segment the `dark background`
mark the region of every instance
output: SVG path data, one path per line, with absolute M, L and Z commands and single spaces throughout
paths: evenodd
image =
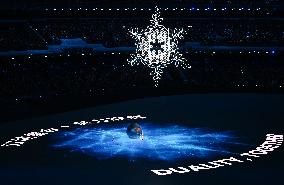
M 43 128 L 57 127 L 62 124 L 95 118 L 141 114 L 147 116 L 150 122 L 163 124 L 170 123 L 185 124 L 191 127 L 205 127 L 217 130 L 234 130 L 251 144 L 257 146 L 263 142 L 267 133 L 283 134 L 284 106 L 283 92 L 284 86 L 284 35 L 283 2 L 279 0 L 185 1 L 116 1 L 112 0 L 102 1 L 60 1 L 50 0 L 42 1 L 26 0 L 18 1 L 0 1 L 0 139 L 1 143 L 24 133 Z M 54 151 L 49 146 L 52 138 L 44 137 L 17 148 L 0 148 L 0 184 L 123 184 L 165 185 L 176 184 L 180 185 L 191 184 L 283 184 L 283 146 L 255 161 L 201 172 L 161 177 L 155 175 L 149 170 L 205 163 L 210 160 L 190 159 L 173 163 L 141 160 L 133 163 L 125 159 L 114 159 L 102 161 L 80 154 L 65 155 L 69 151 Z M 144 28 L 148 25 L 155 6 L 162 8 L 162 16 L 167 27 L 174 28 L 187 28 L 188 34 L 180 45 L 180 51 L 191 65 L 192 69 L 185 69 L 170 67 L 166 69 L 160 85 L 156 88 L 149 74 L 150 70 L 143 66 L 133 67 L 129 66 L 126 61 L 133 52 L 134 41 L 127 34 L 126 28 L 136 27 Z M 50 52 L 49 47 L 60 46 L 64 39 L 78 39 L 86 44 L 73 48 L 68 48 L 58 52 Z M 105 50 L 99 52 L 95 49 L 90 48 L 90 44 L 100 44 Z M 119 47 L 127 47 L 123 52 Z M 121 10 L 108 11 L 109 8 Z M 125 8 L 136 9 L 124 11 Z
M 194 165 L 225 158 L 230 156 L 219 156 L 204 158 L 190 158 L 183 161 L 166 162 L 149 160 L 137 160 L 132 162 L 122 158 L 118 158 L 100 161 L 86 155 L 74 152 L 56 150 L 50 147 L 53 134 L 41 138 L 27 143 L 21 147 L 8 147 L 1 150 L 1 179 L 3 184 L 82 184 L 141 184 L 153 185 L 158 184 L 177 184 L 181 185 L 190 183 L 209 184 L 277 184 L 282 183 L 283 146 L 270 153 L 259 158 L 253 158 L 253 162 L 235 163 L 231 166 L 221 167 L 216 169 L 204 170 L 182 174 L 175 174 L 164 176 L 157 176 L 149 170 L 156 169 L 167 169 L 171 167 Z M 18 135 L 42 128 L 58 127 L 63 124 L 67 125 L 75 121 L 116 116 L 136 115 L 140 114 L 147 117 L 146 122 L 165 124 L 171 123 L 182 124 L 194 128 L 209 128 L 217 131 L 234 130 L 235 134 L 251 146 L 245 152 L 255 148 L 264 142 L 267 133 L 283 134 L 283 111 L 282 106 L 284 102 L 283 95 L 245 94 L 191 94 L 187 95 L 141 99 L 76 111 L 33 119 L 14 122 L 1 126 L 2 142 Z

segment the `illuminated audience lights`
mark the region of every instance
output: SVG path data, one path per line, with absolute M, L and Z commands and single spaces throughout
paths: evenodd
M 187 10 L 192 11 L 196 10 L 199 11 L 207 11 L 211 10 L 218 11 L 227 11 L 225 10 L 233 11 L 237 10 L 241 11 L 245 10 L 250 11 L 259 11 L 262 9 L 259 7 L 254 9 L 250 8 L 246 8 L 246 10 L 244 7 L 240 8 L 239 7 L 227 8 L 225 7 L 220 9 L 215 7 L 215 8 L 210 7 L 204 8 L 199 7 L 197 8 L 193 7 L 191 8 L 187 8 L 183 7 L 185 8 L 163 8 L 163 10 L 168 11 L 168 10 L 175 11 L 183 11 Z M 87 10 L 100 11 L 106 11 L 104 10 L 113 11 L 135 11 L 138 9 L 136 8 L 132 8 L 128 7 L 122 8 L 94 8 L 90 9 L 82 7 L 78 7 L 80 8 L 73 8 L 75 9 L 69 8 L 63 8 L 59 9 L 55 8 L 48 9 L 50 8 L 44 8 L 45 11 L 49 11 L 66 10 L 75 10 L 79 11 L 82 10 L 89 11 Z M 144 11 L 151 11 L 154 9 L 150 8 L 140 8 L 137 10 Z

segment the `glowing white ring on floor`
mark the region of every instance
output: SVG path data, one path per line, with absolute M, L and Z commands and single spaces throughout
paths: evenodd
M 180 167 L 164 169 L 156 170 L 151 170 L 154 174 L 161 176 L 171 175 L 173 173 L 177 173 L 182 174 L 192 172 L 197 172 L 201 170 L 206 170 L 213 169 L 226 166 L 227 165 L 232 166 L 233 162 L 242 163 L 246 161 L 253 161 L 253 158 L 258 158 L 262 155 L 266 155 L 270 152 L 274 151 L 274 149 L 278 148 L 282 145 L 283 141 L 283 135 L 267 134 L 266 137 L 266 141 L 254 150 L 248 151 L 250 152 L 240 154 L 240 156 L 236 157 L 231 157 L 224 159 L 217 160 L 204 164 L 190 165 L 187 167 Z M 47 135 L 50 133 L 58 132 L 60 130 L 52 127 L 48 129 L 41 129 L 40 131 L 30 132 L 21 136 L 12 139 L 1 145 L 1 147 L 8 147 L 15 146 L 20 147 L 28 141 Z M 134 120 L 145 119 L 147 118 L 139 115 L 135 115 L 137 116 L 117 117 L 97 119 L 94 119 L 89 122 L 87 121 L 74 122 L 70 125 L 61 125 L 60 127 L 61 129 L 68 128 L 73 125 L 74 126 L 78 125 L 81 126 L 104 123 L 114 122 L 126 120 Z
M 213 169 L 226 166 L 226 165 L 230 165 L 230 166 L 235 162 L 242 163 L 246 161 L 253 161 L 252 158 L 258 158 L 262 155 L 266 155 L 270 152 L 274 151 L 274 149 L 278 148 L 282 145 L 283 141 L 283 135 L 267 134 L 266 137 L 266 141 L 254 150 L 248 151 L 250 152 L 240 154 L 240 156 L 236 157 L 232 157 L 224 159 L 213 161 L 206 164 L 190 165 L 186 167 L 180 167 L 164 169 L 156 170 L 150 170 L 157 175 L 161 176 L 165 176 L 170 175 L 173 173 L 177 173 L 182 174 L 192 172 L 196 172 L 202 170 L 206 170 Z
M 24 135 L 13 138 L 1 145 L 1 147 L 7 147 L 14 146 L 19 147 L 24 144 L 28 141 L 47 135 L 51 133 L 58 132 L 59 130 L 59 128 L 50 128 L 48 129 L 40 129 L 40 131 L 35 131 L 24 134 Z M 147 118 L 140 115 L 135 115 L 137 116 L 116 117 L 104 118 L 98 119 L 94 119 L 88 122 L 89 121 L 84 121 L 74 122 L 70 125 L 76 126 L 77 125 L 82 126 L 95 124 L 104 123 L 112 123 L 120 121 L 134 120 L 145 119 Z M 65 128 L 69 128 L 71 126 L 69 125 L 61 125 L 60 128 L 61 130 Z

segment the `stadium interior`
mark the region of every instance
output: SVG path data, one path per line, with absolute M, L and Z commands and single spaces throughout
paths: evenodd
M 98 118 L 110 115 L 135 113 L 152 115 L 151 119 L 160 122 L 173 122 L 177 121 L 184 122 L 187 118 L 186 109 L 190 110 L 201 119 L 202 114 L 195 110 L 194 105 L 200 110 L 198 100 L 205 110 L 211 112 L 215 106 L 220 118 L 212 121 L 212 125 L 199 122 L 191 125 L 196 126 L 244 130 L 244 133 L 260 133 L 270 131 L 283 132 L 283 118 L 284 68 L 284 1 L 277 0 L 126 0 L 10 0 L 1 0 L 0 5 L 0 109 L 1 113 L 0 120 L 2 143 L 12 136 L 16 136 L 33 128 L 49 127 L 58 118 L 62 122 L 65 118 L 72 122 L 85 117 L 93 117 L 92 110 Z M 75 155 L 55 167 L 51 167 L 40 159 L 36 160 L 31 157 L 21 158 L 32 163 L 25 174 L 20 171 L 28 164 L 10 166 L 10 162 L 0 165 L 1 178 L 4 184 L 21 184 L 19 179 L 12 179 L 19 176 L 23 178 L 23 184 L 27 184 L 34 178 L 31 174 L 40 169 L 35 178 L 40 181 L 50 176 L 58 179 L 58 184 L 80 184 L 79 177 L 86 180 L 86 184 L 143 184 L 148 185 L 188 184 L 192 182 L 204 184 L 265 184 L 269 182 L 280 184 L 284 182 L 280 174 L 283 163 L 283 150 L 276 154 L 271 165 L 267 159 L 252 166 L 246 166 L 244 172 L 239 164 L 236 168 L 216 171 L 213 179 L 204 179 L 207 172 L 200 172 L 200 177 L 193 174 L 159 179 L 143 173 L 150 168 L 159 169 L 177 165 L 149 162 L 147 167 L 137 168 L 119 161 L 105 160 L 106 166 L 99 168 L 104 162 L 93 162 L 90 157 L 80 162 L 80 156 Z M 191 67 L 186 69 L 172 65 L 163 69 L 162 77 L 157 88 L 150 74 L 152 69 L 144 65 L 131 66 L 128 62 L 130 55 L 136 52 L 137 44 L 128 31 L 134 28 L 142 29 L 147 27 L 157 7 L 161 13 L 162 24 L 169 29 L 182 28 L 186 33 L 178 46 L 179 51 Z M 78 174 L 78 179 L 65 180 L 70 175 L 77 175 L 70 169 L 79 170 L 78 163 L 81 168 L 92 169 L 87 162 L 95 165 L 94 171 L 99 174 L 101 169 L 104 173 L 114 165 L 122 165 L 126 174 L 108 175 L 119 180 L 110 179 L 103 181 L 109 177 L 105 174 L 92 180 L 90 171 Z M 236 107 L 234 114 L 226 112 L 223 120 L 249 118 L 247 122 L 242 120 L 223 123 L 221 116 L 229 104 Z M 20 161 L 17 150 L 8 151 L 6 147 L 1 158 L 11 155 L 11 161 Z M 39 143 L 23 149 L 27 154 L 33 150 L 42 150 L 50 152 Z M 149 98 L 174 97 L 180 97 L 175 100 L 159 100 L 143 104 L 142 99 L 147 102 Z M 266 116 L 271 118 L 271 123 L 262 123 Z M 209 103 L 216 94 L 219 102 Z M 232 178 L 237 178 L 239 172 L 242 178 L 232 182 Z M 111 105 L 121 104 L 123 106 L 112 109 Z M 122 103 L 139 101 L 138 105 Z M 56 171 L 64 171 L 62 176 L 56 175 Z M 249 112 L 258 118 L 254 121 Z M 50 140 L 46 139 L 41 143 L 48 144 Z M 204 96 L 195 99 L 191 95 Z M 143 166 L 143 162 L 139 161 L 135 164 Z M 51 162 L 55 163 L 62 158 L 57 158 Z M 65 164 L 75 161 L 74 166 Z M 55 184 L 50 179 L 46 184 Z M 172 110 L 167 112 L 163 105 Z M 211 114 L 203 112 L 208 117 L 208 121 Z M 243 104 L 244 108 L 237 107 Z M 118 167 L 112 168 L 119 171 Z M 227 170 L 232 170 L 233 175 Z M 226 97 L 232 94 L 232 98 Z M 153 105 L 152 109 L 147 106 Z

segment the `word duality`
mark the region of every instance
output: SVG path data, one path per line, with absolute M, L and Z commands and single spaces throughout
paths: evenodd
M 283 142 L 283 135 L 267 134 L 266 137 L 266 141 L 258 147 L 257 148 L 246 153 L 243 153 L 239 156 L 235 158 L 236 157 L 230 157 L 226 159 L 217 160 L 210 162 L 206 164 L 190 165 L 187 167 L 181 167 L 164 169 L 156 170 L 150 170 L 157 175 L 162 176 L 170 175 L 173 173 L 177 173 L 182 174 L 192 172 L 196 172 L 202 170 L 206 170 L 213 169 L 226 166 L 230 166 L 234 163 L 242 163 L 246 161 L 252 161 L 253 158 L 258 158 L 262 155 L 267 155 L 268 153 L 273 151 L 281 146 Z

